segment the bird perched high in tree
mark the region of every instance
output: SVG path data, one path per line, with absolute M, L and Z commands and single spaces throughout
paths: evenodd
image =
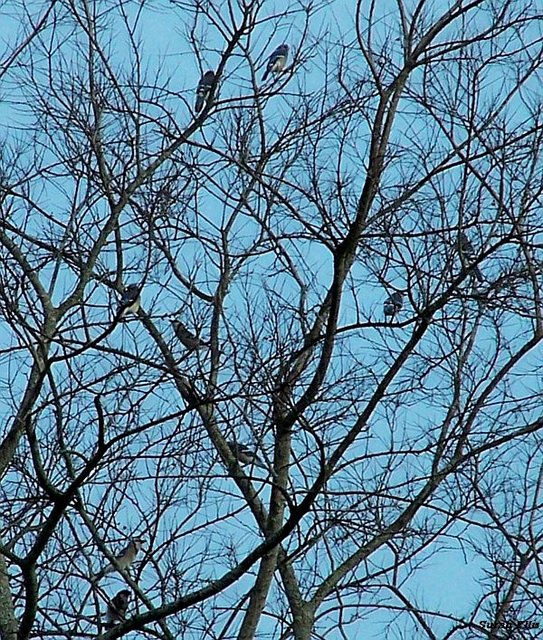
M 125 620 L 127 610 L 130 598 L 130 590 L 121 590 L 116 594 L 108 604 L 105 627 L 109 629 Z
M 467 235 L 463 232 L 459 232 L 457 240 L 458 244 L 458 248 L 462 261 L 466 263 L 465 267 L 472 271 L 475 276 L 481 283 L 485 280 L 480 270 L 476 264 L 470 267 L 469 263 L 471 263 L 475 257 L 475 250 Z
M 238 443 L 234 441 L 229 441 L 228 445 L 240 465 L 253 465 L 263 469 L 267 469 L 267 467 L 254 450 L 244 444 Z
M 190 351 L 200 350 L 205 348 L 209 345 L 201 340 L 195 335 L 190 332 L 180 320 L 176 319 L 172 319 L 171 321 L 173 325 L 175 334 L 181 343 Z
M 132 284 L 125 286 L 121 295 L 117 312 L 117 315 L 121 318 L 131 313 L 137 313 L 141 305 L 140 296 L 142 287 L 138 284 Z
M 91 582 L 96 582 L 106 575 L 107 575 L 119 569 L 126 570 L 131 567 L 138 553 L 142 547 L 145 541 L 139 538 L 137 538 L 130 541 L 128 545 L 123 549 L 119 555 L 115 556 L 115 564 L 111 563 L 92 576 L 91 577 Z
M 202 76 L 197 87 L 196 94 L 195 112 L 197 113 L 201 111 L 210 93 L 212 87 L 215 80 L 215 74 L 212 70 L 207 70 Z
M 286 64 L 288 58 L 289 46 L 286 44 L 280 44 L 269 57 L 267 62 L 266 69 L 262 78 L 262 81 L 265 81 L 271 71 L 273 73 L 278 73 L 282 71 Z
M 403 293 L 398 291 L 391 294 L 388 299 L 384 303 L 383 309 L 384 311 L 384 315 L 392 318 L 393 317 L 400 312 L 403 306 Z

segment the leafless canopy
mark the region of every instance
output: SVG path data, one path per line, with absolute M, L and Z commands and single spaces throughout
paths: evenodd
M 532 638 L 542 623 L 542 375 L 542 17 L 539 4 L 522 0 L 361 0 L 350 2 L 250 0 L 4 0 L 0 60 L 0 632 L 1 640 L 116 638 L 278 640 Z M 270 55 L 280 44 L 289 44 L 288 62 L 262 79 Z M 141 305 L 120 314 L 119 299 L 128 286 L 141 293 Z M 238 463 L 228 442 L 245 445 L 261 464 Z M 112 598 L 125 589 L 127 610 L 106 618 Z M 118 553 L 138 538 L 144 545 L 125 562 Z M 189 349 L 173 330 L 181 325 L 196 345 Z M 390 298 L 404 303 L 385 315 L 383 305 Z

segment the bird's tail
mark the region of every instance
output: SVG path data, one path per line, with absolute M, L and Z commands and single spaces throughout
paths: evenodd
M 262 81 L 264 82 L 267 78 L 269 74 L 270 70 L 270 68 L 268 65 L 262 77 Z
M 90 576 L 90 580 L 92 583 L 96 583 L 100 580 L 105 576 L 111 573 L 115 570 L 114 566 L 110 564 L 105 567 L 99 571 L 97 573 Z
M 203 97 L 199 95 L 197 98 L 195 105 L 195 112 L 198 113 L 201 111 L 204 105 L 204 99 Z

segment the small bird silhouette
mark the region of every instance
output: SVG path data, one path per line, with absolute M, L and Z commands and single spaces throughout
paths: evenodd
M 275 73 L 281 72 L 284 68 L 288 58 L 289 46 L 286 44 L 281 44 L 275 49 L 268 59 L 265 72 L 262 78 L 262 81 L 265 81 L 268 76 L 270 72 Z
M 139 538 L 137 538 L 130 541 L 129 543 L 117 557 L 115 555 L 116 567 L 112 562 L 91 577 L 91 582 L 96 582 L 105 576 L 118 570 L 118 568 L 125 570 L 129 569 L 133 563 L 139 551 L 145 542 L 145 541 Z
M 383 309 L 385 316 L 393 317 L 399 312 L 400 312 L 403 306 L 403 293 L 398 291 L 391 294 L 388 299 L 384 303 Z
M 197 113 L 203 109 L 205 102 L 208 97 L 212 87 L 215 80 L 215 73 L 210 70 L 204 73 L 201 78 L 197 87 L 196 94 L 195 112 Z
M 246 445 L 229 440 L 228 445 L 238 462 L 243 465 L 253 465 L 267 470 L 267 466 L 265 464 L 259 457 L 256 452 Z
M 108 604 L 105 627 L 109 629 L 113 627 L 117 624 L 123 622 L 125 618 L 130 598 L 130 590 L 121 590 L 116 594 Z
M 117 312 L 117 315 L 121 318 L 131 313 L 137 313 L 140 307 L 140 296 L 142 287 L 138 284 L 132 284 L 125 286 L 121 295 Z
M 458 249 L 461 257 L 463 261 L 467 263 L 471 262 L 474 258 L 476 253 L 474 248 L 472 244 L 467 236 L 463 231 L 458 234 Z M 470 266 L 469 268 L 480 282 L 484 282 L 484 278 L 480 270 L 477 265 Z
M 174 327 L 174 331 L 176 336 L 183 345 L 190 351 L 199 350 L 207 347 L 209 345 L 201 340 L 195 335 L 190 332 L 181 321 L 177 319 L 170 320 Z

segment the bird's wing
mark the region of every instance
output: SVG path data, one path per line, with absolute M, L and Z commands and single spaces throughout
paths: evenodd
M 127 546 L 122 549 L 122 550 L 115 558 L 117 561 L 122 559 L 132 551 L 133 547 L 133 545 L 131 541 Z

